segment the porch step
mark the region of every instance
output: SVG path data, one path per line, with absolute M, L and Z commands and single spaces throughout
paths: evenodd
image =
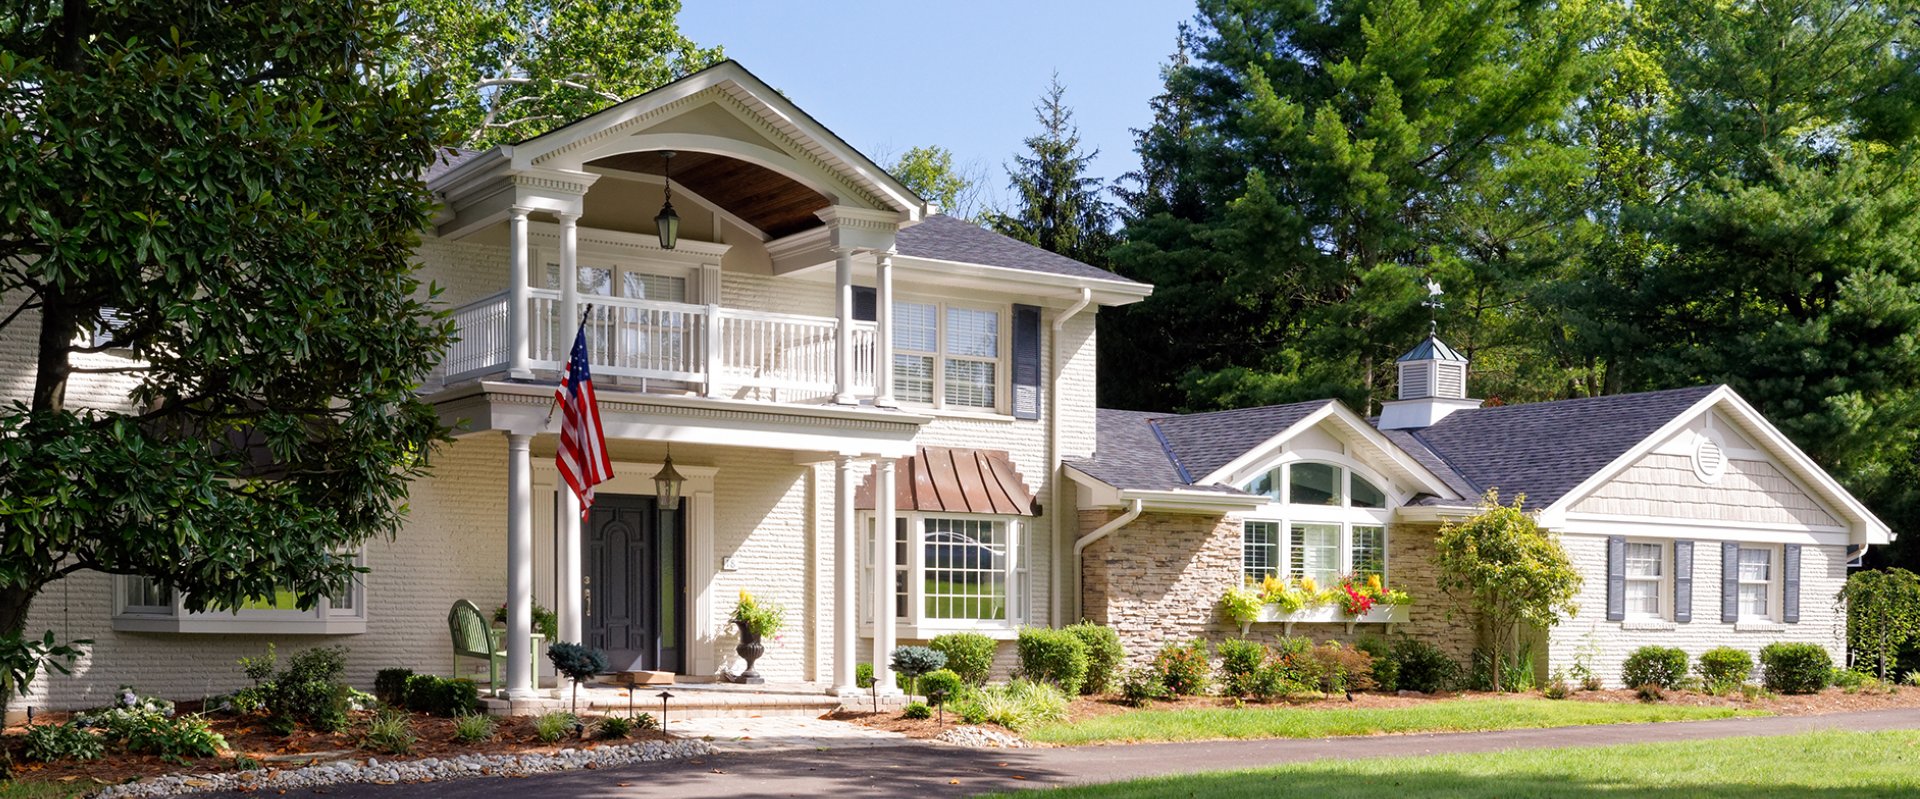
M 627 688 L 611 686 L 582 687 L 579 696 L 578 708 L 583 715 L 627 714 L 630 706 L 634 712 L 649 712 L 657 718 L 661 713 L 663 690 L 672 695 L 666 700 L 668 719 L 769 717 L 793 717 L 816 718 L 836 710 L 842 704 L 837 697 L 821 693 L 780 693 L 689 689 L 686 685 L 674 686 L 637 686 L 630 701 Z M 569 693 L 559 692 L 555 697 L 528 700 L 482 699 L 487 713 L 498 716 L 537 715 L 555 711 L 567 711 L 572 705 Z

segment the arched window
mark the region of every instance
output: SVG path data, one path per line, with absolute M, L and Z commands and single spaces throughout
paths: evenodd
M 1266 509 L 1248 514 L 1243 521 L 1243 577 L 1251 584 L 1269 577 L 1312 580 L 1324 588 L 1346 575 L 1387 577 L 1387 523 L 1390 512 L 1390 493 L 1378 484 L 1340 464 L 1318 461 L 1295 461 L 1267 470 L 1244 483 L 1243 490 L 1275 500 Z

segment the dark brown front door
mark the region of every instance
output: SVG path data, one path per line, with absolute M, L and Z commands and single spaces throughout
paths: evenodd
M 654 497 L 598 494 L 587 521 L 586 571 L 588 598 L 583 627 L 587 645 L 605 651 L 610 671 L 659 670 L 677 673 L 683 671 L 684 581 L 680 564 L 684 549 L 684 531 L 680 512 L 659 513 Z

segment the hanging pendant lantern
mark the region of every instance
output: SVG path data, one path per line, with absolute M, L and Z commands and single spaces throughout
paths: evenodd
M 653 478 L 656 485 L 656 496 L 659 510 L 677 510 L 680 503 L 681 491 L 685 478 L 674 468 L 670 453 L 664 459 L 662 468 Z
M 676 154 L 672 151 L 663 151 L 665 184 L 664 203 L 658 215 L 654 218 L 660 246 L 664 249 L 671 250 L 675 248 L 677 241 L 679 218 L 671 203 L 671 160 Z

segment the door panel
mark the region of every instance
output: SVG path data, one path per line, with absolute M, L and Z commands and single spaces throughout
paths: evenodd
M 672 529 L 663 531 L 653 497 L 622 495 L 599 495 L 586 523 L 585 571 L 591 600 L 586 604 L 583 631 L 588 645 L 605 651 L 611 671 L 646 670 L 680 671 L 684 667 L 682 649 L 685 586 L 677 560 L 683 550 L 684 534 L 679 513 L 664 514 Z

